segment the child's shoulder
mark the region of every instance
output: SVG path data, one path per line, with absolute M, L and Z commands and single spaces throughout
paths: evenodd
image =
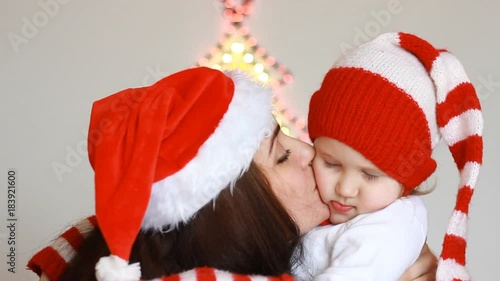
M 401 202 L 412 205 L 413 206 L 421 206 L 425 207 L 423 200 L 422 201 L 421 196 L 415 195 L 407 195 L 409 196 L 402 197 L 396 200 L 396 202 Z
M 403 197 L 397 200 L 396 201 L 397 207 L 403 210 L 407 210 L 408 211 L 410 215 L 414 215 L 418 218 L 426 218 L 425 221 L 427 221 L 427 210 L 425 205 L 423 201 L 420 196 L 415 195 L 411 195 L 409 196 Z
M 377 215 L 380 216 L 384 219 L 386 219 L 388 224 L 412 225 L 417 228 L 422 230 L 425 234 L 427 231 L 428 219 L 427 214 L 427 210 L 423 201 L 419 196 L 413 195 L 400 198 L 390 205 L 384 209 L 380 211 L 381 213 Z
M 420 197 L 412 195 L 400 198 L 395 201 L 384 209 L 368 214 L 360 215 L 352 220 L 352 224 L 361 224 L 377 222 L 383 224 L 406 223 L 416 220 L 422 224 L 427 224 L 427 210 L 424 203 Z

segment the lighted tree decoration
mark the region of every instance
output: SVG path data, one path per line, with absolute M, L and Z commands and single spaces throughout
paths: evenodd
M 243 25 L 243 20 L 250 12 L 253 4 L 253 0 L 244 0 L 237 4 L 232 0 L 221 0 L 223 7 L 223 14 L 226 21 L 226 25 L 225 32 L 217 45 L 210 49 L 210 53 L 198 61 L 198 66 L 205 66 L 217 69 L 241 69 L 246 71 L 262 83 L 270 85 L 273 91 L 273 102 L 276 109 L 274 114 L 284 133 L 299 138 L 304 141 L 310 141 L 306 129 L 306 123 L 304 119 L 297 116 L 287 107 L 283 99 L 282 88 L 283 86 L 292 82 L 293 77 L 286 67 L 278 62 L 275 57 L 269 55 L 263 47 L 259 46 L 256 39 L 250 35 L 248 27 Z

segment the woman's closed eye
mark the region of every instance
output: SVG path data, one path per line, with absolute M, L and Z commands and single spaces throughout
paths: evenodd
M 286 149 L 284 154 L 278 159 L 277 163 L 280 164 L 281 164 L 287 161 L 288 160 L 291 153 L 291 150 L 290 149 Z
M 337 163 L 332 163 L 325 161 L 324 160 L 324 164 L 326 168 L 333 168 L 337 169 L 341 167 L 341 165 Z

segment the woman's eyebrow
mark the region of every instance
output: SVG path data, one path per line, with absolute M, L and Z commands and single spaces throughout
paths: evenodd
M 277 125 L 275 131 L 274 129 L 273 135 L 271 139 L 271 144 L 269 150 L 269 155 L 270 155 L 273 149 L 273 148 L 275 141 L 276 137 L 277 137 L 280 131 L 280 127 L 281 126 Z

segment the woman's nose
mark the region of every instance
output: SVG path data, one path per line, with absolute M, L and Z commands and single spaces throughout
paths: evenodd
M 298 160 L 301 167 L 306 167 L 310 166 L 314 158 L 315 154 L 315 152 L 314 148 L 310 145 L 306 143 L 299 140 L 295 140 L 298 152 L 299 159 Z

